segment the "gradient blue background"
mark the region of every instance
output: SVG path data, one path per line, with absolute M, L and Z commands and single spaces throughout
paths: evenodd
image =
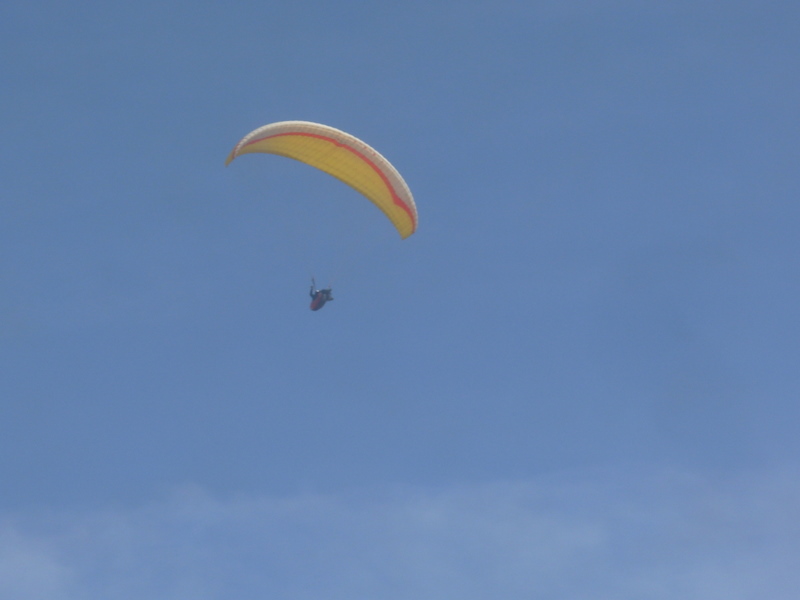
M 12 2 L 0 6 L 0 123 L 0 566 L 0 598 L 231 598 L 235 597 L 512 598 L 797 598 L 800 578 L 788 565 L 800 556 L 798 461 L 800 407 L 800 146 L 800 9 L 793 1 L 505 1 L 376 2 Z M 363 138 L 396 164 L 414 193 L 420 213 L 419 233 L 403 242 L 378 211 L 336 180 L 280 157 L 244 156 L 225 169 L 223 160 L 240 136 L 267 122 L 292 119 L 323 122 Z M 528 526 L 554 510 L 570 552 L 553 569 L 552 537 Z M 336 301 L 317 314 L 307 310 L 309 276 L 333 282 Z M 162 545 L 171 547 L 180 567 L 150 566 Z M 603 534 L 573 536 L 585 523 L 603 523 Z M 178 526 L 188 506 L 197 511 L 195 528 Z M 395 545 L 413 549 L 414 561 L 396 560 Z M 344 570 L 317 553 L 329 544 Z M 476 553 L 452 558 L 465 547 L 466 526 Z M 516 563 L 518 577 L 498 572 Z

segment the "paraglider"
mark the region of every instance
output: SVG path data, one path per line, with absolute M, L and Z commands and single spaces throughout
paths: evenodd
M 416 232 L 418 221 L 417 209 L 411 191 L 400 174 L 391 163 L 373 148 L 354 136 L 329 126 L 305 121 L 282 121 L 263 126 L 249 133 L 236 144 L 226 160 L 226 166 L 241 154 L 254 153 L 274 154 L 294 159 L 327 173 L 355 189 L 381 210 L 397 230 L 403 240 Z M 330 288 L 317 290 L 312 279 L 311 296 L 311 310 L 316 311 L 333 299 Z
M 325 289 L 316 289 L 314 278 L 312 278 L 312 282 L 310 290 L 310 296 L 312 299 L 310 306 L 311 311 L 318 311 L 324 306 L 326 302 L 335 300 L 332 296 L 332 289 L 329 287 Z
M 274 154 L 294 159 L 321 170 L 337 178 L 363 195 L 379 208 L 388 217 L 403 239 L 413 234 L 417 227 L 418 219 L 416 207 L 410 190 L 400 174 L 389 161 L 367 144 L 351 135 L 329 126 L 303 121 L 284 121 L 263 126 L 249 133 L 237 143 L 226 160 L 226 166 L 241 154 L 258 153 Z

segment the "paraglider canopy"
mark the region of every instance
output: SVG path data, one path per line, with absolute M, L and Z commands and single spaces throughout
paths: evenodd
M 362 194 L 377 206 L 390 220 L 404 239 L 415 233 L 418 220 L 416 207 L 410 190 L 397 170 L 380 154 L 367 144 L 351 135 L 329 126 L 303 121 L 283 121 L 261 127 L 246 135 L 233 149 L 227 159 L 226 165 L 242 154 L 251 153 L 266 153 L 289 157 L 317 168 L 339 179 Z

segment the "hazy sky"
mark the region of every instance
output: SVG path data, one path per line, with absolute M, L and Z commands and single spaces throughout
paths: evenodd
M 796 599 L 800 593 L 800 310 L 800 5 L 787 1 L 407 1 L 393 8 L 377 2 L 54 2 L 11 0 L 0 5 L 0 112 L 4 137 L 0 162 L 0 600 L 308 598 L 437 599 Z M 242 135 L 271 121 L 320 121 L 359 136 L 394 163 L 413 191 L 420 214 L 419 232 L 404 242 L 376 208 L 335 179 L 279 156 L 244 156 L 226 168 L 223 159 Z M 316 314 L 308 310 L 310 277 L 334 286 L 335 301 Z

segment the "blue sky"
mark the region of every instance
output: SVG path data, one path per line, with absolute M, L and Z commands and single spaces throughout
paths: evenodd
M 2 144 L 0 197 L 0 599 L 313 597 L 434 598 L 797 598 L 800 581 L 791 566 L 800 556 L 797 423 L 800 417 L 799 208 L 800 9 L 791 2 L 700 1 L 408 2 L 395 6 L 347 0 L 338 3 L 86 2 L 5 2 L 0 9 Z M 325 123 L 359 136 L 395 163 L 415 195 L 420 215 L 419 233 L 402 242 L 381 213 L 336 180 L 280 157 L 244 156 L 225 169 L 224 158 L 239 138 L 259 125 L 291 118 Z M 318 313 L 308 311 L 309 276 L 333 283 L 336 301 Z

